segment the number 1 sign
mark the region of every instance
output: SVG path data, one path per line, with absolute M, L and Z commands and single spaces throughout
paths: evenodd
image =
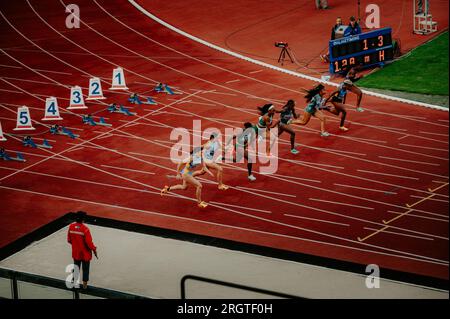
M 58 120 L 64 120 L 62 119 L 64 118 L 60 117 L 59 109 L 57 99 L 54 97 L 50 97 L 46 99 L 45 108 L 45 114 L 44 118 L 42 118 L 43 121 Z
M 113 90 L 128 90 L 128 87 L 126 87 L 126 84 L 123 69 L 120 67 L 118 67 L 113 70 L 112 81 L 112 85 L 110 89 Z
M 94 77 L 90 79 L 89 84 L 89 96 L 88 94 L 87 100 L 104 99 L 106 98 L 103 95 L 100 78 L 96 77 Z
M 30 115 L 29 109 L 27 106 L 23 106 L 18 108 L 17 117 L 17 122 L 16 127 L 14 130 L 32 130 L 36 129 L 32 126 L 31 116 Z

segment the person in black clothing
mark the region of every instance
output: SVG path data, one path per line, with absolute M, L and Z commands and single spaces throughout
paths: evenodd
M 348 27 L 345 32 L 344 35 L 345 36 L 357 35 L 362 33 L 361 27 L 359 25 L 354 16 L 351 16 L 349 20 L 349 24 Z
M 342 21 L 341 17 L 337 17 L 336 22 L 336 24 L 332 27 L 331 32 L 331 40 L 335 40 L 336 38 L 336 33 L 335 33 L 337 29 L 341 26 L 342 26 Z M 327 63 L 329 62 L 329 52 L 326 53 L 328 54 L 320 55 L 321 60 Z

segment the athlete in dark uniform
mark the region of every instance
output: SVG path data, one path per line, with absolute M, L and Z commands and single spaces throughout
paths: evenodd
M 295 104 L 294 100 L 289 100 L 283 107 L 281 111 L 275 111 L 280 114 L 279 128 L 278 137 L 285 131 L 290 134 L 291 152 L 293 154 L 297 154 L 299 153 L 295 148 L 295 132 L 291 125 L 292 120 L 299 118 L 295 111 Z

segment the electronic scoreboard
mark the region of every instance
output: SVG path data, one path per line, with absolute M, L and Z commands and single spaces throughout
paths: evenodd
M 348 69 L 349 67 L 356 66 L 368 67 L 378 65 L 383 66 L 385 62 L 393 59 L 393 48 L 391 32 L 391 28 L 384 28 L 376 30 L 334 40 L 329 41 L 330 64 L 329 68 L 331 73 L 339 73 Z

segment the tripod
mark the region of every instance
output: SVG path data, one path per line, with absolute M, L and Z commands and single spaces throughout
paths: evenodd
M 282 66 L 286 57 L 286 55 L 288 56 L 291 62 L 291 63 L 295 63 L 294 62 L 288 50 L 287 49 L 287 45 L 282 48 L 282 49 L 279 56 L 278 63 L 282 62 L 281 63 Z

